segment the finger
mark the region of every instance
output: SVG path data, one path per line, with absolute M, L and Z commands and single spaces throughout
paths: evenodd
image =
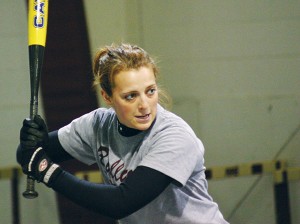
M 35 115 L 34 118 L 34 120 L 39 127 L 40 130 L 47 130 L 47 127 L 45 122 L 40 115 Z
M 38 141 L 38 140 L 37 136 L 30 134 L 22 132 L 20 132 L 20 139 L 24 141 Z
M 21 146 L 24 151 L 28 151 L 36 148 L 37 146 L 37 142 L 33 141 L 25 141 L 21 140 L 20 142 Z
M 39 126 L 35 121 L 28 118 L 27 118 L 23 120 L 23 126 L 28 127 L 30 127 L 38 129 L 39 127 Z
M 20 136 L 23 135 L 21 136 L 26 137 L 26 135 L 30 136 L 34 136 L 38 139 L 42 139 L 43 137 L 43 132 L 39 131 L 38 129 L 29 127 L 23 126 L 20 131 Z

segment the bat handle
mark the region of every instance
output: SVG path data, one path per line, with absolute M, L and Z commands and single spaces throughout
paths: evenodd
M 33 199 L 37 197 L 38 197 L 38 193 L 35 190 L 35 181 L 32 176 L 29 176 L 28 174 L 27 179 L 27 184 L 26 189 L 23 193 L 23 196 L 28 199 Z

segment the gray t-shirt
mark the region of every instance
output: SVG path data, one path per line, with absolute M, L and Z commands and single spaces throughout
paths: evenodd
M 65 150 L 78 160 L 90 165 L 97 163 L 106 183 L 118 185 L 125 180 L 128 174 L 138 166 L 145 166 L 159 171 L 173 178 L 174 182 L 167 187 L 157 198 L 136 212 L 123 219 L 119 220 L 119 223 L 138 224 L 156 224 L 160 223 L 185 224 L 227 224 L 220 212 L 218 206 L 207 192 L 207 182 L 205 178 L 204 155 L 204 148 L 202 142 L 198 139 L 193 131 L 186 122 L 179 117 L 158 105 L 157 115 L 155 121 L 149 129 L 131 137 L 124 137 L 118 131 L 117 118 L 114 109 L 99 108 L 74 120 L 68 125 L 59 130 L 58 135 L 60 142 Z

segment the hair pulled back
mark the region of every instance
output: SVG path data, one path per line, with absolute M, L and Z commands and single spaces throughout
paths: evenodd
M 93 66 L 94 80 L 93 85 L 96 86 L 100 85 L 101 88 L 110 96 L 112 96 L 112 90 L 114 87 L 114 76 L 119 73 L 123 71 L 127 71 L 133 69 L 138 69 L 145 66 L 152 69 L 156 78 L 158 73 L 158 69 L 153 59 L 149 56 L 147 52 L 141 48 L 135 45 L 128 44 L 124 44 L 116 45 L 106 46 L 97 51 L 94 59 Z

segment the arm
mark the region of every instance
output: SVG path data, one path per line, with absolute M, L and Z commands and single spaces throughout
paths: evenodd
M 27 158 L 25 163 L 24 159 L 22 159 L 23 163 L 22 167 L 25 174 L 29 174 L 34 177 L 37 181 L 45 183 L 47 186 L 52 188 L 79 205 L 105 216 L 116 219 L 121 219 L 133 213 L 152 201 L 165 190 L 165 189 L 173 180 L 172 178 L 151 168 L 140 166 L 128 176 L 126 180 L 118 186 L 113 185 L 99 184 L 93 183 L 79 179 L 67 172 L 63 170 L 48 157 L 43 149 L 40 147 L 33 152 L 31 157 Z
M 112 185 L 98 184 L 78 179 L 72 175 L 64 171 L 52 182 L 51 187 L 74 202 L 82 206 L 106 216 L 116 219 L 120 219 L 129 215 L 138 210 L 155 199 L 158 195 L 162 193 L 167 186 L 171 183 L 173 179 L 151 168 L 141 166 L 136 168 L 121 185 L 117 186 Z
M 56 130 L 57 131 L 53 131 L 48 134 L 49 138 L 49 140 L 48 147 L 45 148 L 46 154 L 50 157 L 52 161 L 58 163 L 72 159 L 74 158 L 70 155 L 70 154 L 66 152 L 60 143 L 58 137 L 58 131 Z

